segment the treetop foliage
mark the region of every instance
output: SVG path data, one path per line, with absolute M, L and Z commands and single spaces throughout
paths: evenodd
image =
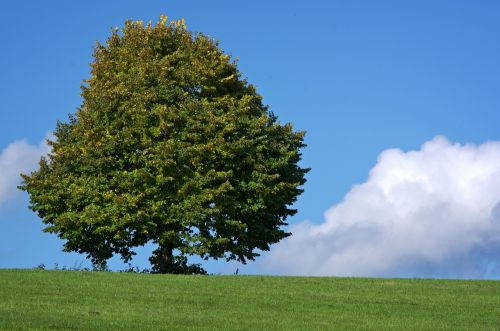
M 170 23 L 164 15 L 156 24 L 127 21 L 121 30 L 115 29 L 105 44 L 98 43 L 95 48 L 90 78 L 82 86 L 83 104 L 67 122 L 58 122 L 50 145 L 53 151 L 40 161 L 39 169 L 23 177 L 24 181 L 20 188 L 29 192 L 31 209 L 37 212 L 47 226 L 44 231 L 55 233 L 66 242 L 63 249 L 86 254 L 95 263 L 102 264 L 114 254 L 120 254 L 125 262 L 134 256 L 133 248 L 151 242 L 159 245 L 150 260 L 157 272 L 193 272 L 186 263 L 186 255 L 199 255 L 204 258 L 223 258 L 245 262 L 258 256 L 257 250 L 268 250 L 270 245 L 289 235 L 281 228 L 286 224 L 286 218 L 297 213 L 291 207 L 302 190 L 307 170 L 299 166 L 304 133 L 294 131 L 291 124 L 281 124 L 262 102 L 262 98 L 240 73 L 235 62 L 219 48 L 218 43 L 203 34 L 188 31 L 183 20 Z

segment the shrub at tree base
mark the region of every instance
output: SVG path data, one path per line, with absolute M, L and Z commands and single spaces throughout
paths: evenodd
M 217 43 L 203 35 L 189 32 L 182 21 L 168 23 L 165 16 L 156 25 L 127 21 L 121 31 L 115 30 L 105 44 L 96 44 L 91 75 L 82 88 L 83 104 L 66 123 L 58 122 L 51 142 L 52 152 L 40 161 L 39 169 L 24 177 L 20 188 L 29 192 L 32 210 L 36 212 L 46 225 L 45 231 L 55 233 L 65 241 L 64 250 L 84 253 L 97 265 L 105 265 L 107 259 L 118 253 L 126 263 L 134 256 L 133 248 L 153 241 L 158 246 L 150 260 L 156 273 L 203 273 L 201 266 L 188 266 L 186 256 L 198 255 L 204 258 L 222 258 L 244 262 L 258 256 L 257 250 L 268 250 L 270 245 L 290 235 L 280 228 L 286 224 L 286 218 L 297 212 L 289 207 L 295 202 L 308 170 L 299 166 L 304 132 L 294 132 L 290 124 L 282 125 L 262 102 L 254 87 L 241 77 L 235 62 L 220 50 Z

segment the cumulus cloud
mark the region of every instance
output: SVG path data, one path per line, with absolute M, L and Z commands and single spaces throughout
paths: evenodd
M 478 146 L 453 144 L 444 137 L 439 136 L 423 144 L 420 150 L 405 152 L 398 149 L 389 149 L 380 154 L 377 164 L 371 169 L 367 181 L 353 187 L 340 203 L 330 208 L 325 214 L 325 221 L 320 224 L 304 222 L 290 228 L 293 235 L 276 246 L 264 260 L 267 270 L 276 273 L 307 275 L 368 276 L 440 277 L 467 278 L 495 278 L 500 276 L 500 142 L 488 142 Z
M 38 145 L 31 145 L 25 140 L 19 140 L 12 143 L 2 150 L 0 154 L 0 205 L 17 195 L 19 191 L 17 188 L 21 180 L 20 173 L 28 173 L 36 169 L 41 156 L 47 154 L 50 150 L 45 139 Z

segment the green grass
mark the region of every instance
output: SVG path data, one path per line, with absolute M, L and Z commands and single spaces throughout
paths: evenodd
M 0 329 L 5 330 L 184 330 L 313 330 L 317 329 L 356 330 L 500 330 L 500 281 L 471 281 L 392 279 L 234 276 L 183 276 L 71 271 L 0 270 Z

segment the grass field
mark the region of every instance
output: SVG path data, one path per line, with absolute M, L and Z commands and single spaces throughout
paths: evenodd
M 336 278 L 237 276 L 183 276 L 73 271 L 0 270 L 0 330 L 190 330 L 320 330 L 500 330 L 500 281 L 473 281 Z

